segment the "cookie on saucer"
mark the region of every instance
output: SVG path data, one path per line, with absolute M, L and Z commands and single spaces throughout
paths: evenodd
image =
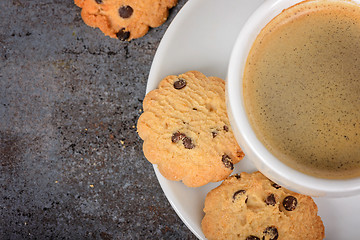
M 214 239 L 266 240 L 315 240 L 324 239 L 324 226 L 322 220 L 317 214 L 318 210 L 316 205 L 311 197 L 299 194 L 286 189 L 272 182 L 259 172 L 249 174 L 244 172 L 240 174 L 231 176 L 222 182 L 222 184 L 208 193 L 206 197 L 204 210 L 205 215 L 202 221 L 202 229 L 205 235 L 209 240 Z
M 165 78 L 161 81 L 157 89 L 150 92 L 145 96 L 143 103 L 143 113 L 138 120 L 137 129 L 139 136 L 144 140 L 143 147 L 144 155 L 151 163 L 156 164 L 162 175 L 168 179 L 181 182 L 190 187 L 199 187 L 211 182 L 221 181 L 230 175 L 234 167 L 245 155 L 235 140 L 227 114 L 225 100 L 225 81 L 216 77 L 208 77 L 197 71 L 191 71 L 178 76 L 172 75 Z

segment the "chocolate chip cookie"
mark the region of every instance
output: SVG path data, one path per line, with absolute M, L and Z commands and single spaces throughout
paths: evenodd
M 202 229 L 205 235 L 209 239 L 230 239 L 253 240 L 290 240 L 313 240 L 324 239 L 324 226 L 322 220 L 317 214 L 318 210 L 316 205 L 311 197 L 299 194 L 286 189 L 272 182 L 259 172 L 250 174 L 246 173 L 230 176 L 218 187 L 209 192 L 206 197 L 204 210 L 205 215 L 202 221 Z
M 74 0 L 74 3 L 78 6 L 82 8 L 81 15 L 85 23 L 90 26 L 99 28 L 105 35 L 125 41 L 125 40 L 130 41 L 130 40 L 144 36 L 148 31 L 150 27 L 157 27 L 164 23 L 168 16 L 168 10 L 177 4 L 177 0 L 144 0 L 140 1 L 126 0 Z
M 180 181 L 190 187 L 198 187 L 211 182 L 221 181 L 231 174 L 235 164 L 243 158 L 244 154 L 235 139 L 227 116 L 225 100 L 225 81 L 216 77 L 207 77 L 198 71 L 191 71 L 178 76 L 172 75 L 165 78 L 160 82 L 158 89 L 152 91 L 147 94 L 143 102 L 143 113 L 138 120 L 137 129 L 139 136 L 144 140 L 143 149 L 145 157 L 152 163 L 157 165 L 162 175 L 171 180 Z

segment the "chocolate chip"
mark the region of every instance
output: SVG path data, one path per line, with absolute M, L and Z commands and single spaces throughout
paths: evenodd
M 182 140 L 183 142 L 184 147 L 187 149 L 193 149 L 195 146 L 192 142 L 191 138 L 185 136 Z
M 297 204 L 297 199 L 295 197 L 291 196 L 287 196 L 283 201 L 283 205 L 286 210 L 288 211 L 292 211 L 296 208 Z
M 259 240 L 261 239 L 253 235 L 251 235 L 247 237 L 246 240 Z
M 268 206 L 269 205 L 275 206 L 276 202 L 274 194 L 270 194 L 265 200 L 265 202 Z
M 176 81 L 175 81 L 173 85 L 175 89 L 179 90 L 185 87 L 187 83 L 185 79 L 181 78 L 180 78 Z
M 171 140 L 173 143 L 176 143 L 186 137 L 185 134 L 178 132 L 176 132 L 172 135 Z
M 123 19 L 128 18 L 133 14 L 133 10 L 132 7 L 128 6 L 121 6 L 119 9 L 119 13 L 120 17 L 125 18 Z
M 228 126 L 224 125 L 223 128 L 225 132 L 228 132 L 229 130 Z
M 232 170 L 234 169 L 233 165 L 232 160 L 228 155 L 224 154 L 222 157 L 222 161 L 226 168 L 230 168 Z
M 212 132 L 212 137 L 214 138 L 219 134 L 215 131 Z
M 272 186 L 277 189 L 281 188 L 281 186 L 275 183 L 273 183 Z
M 233 200 L 236 200 L 237 197 L 246 193 L 246 191 L 244 190 L 238 190 L 240 191 L 236 191 L 233 195 Z
M 269 236 L 270 237 L 269 240 L 277 240 L 278 238 L 278 231 L 276 227 L 268 227 L 264 230 L 263 234 L 264 232 L 264 236 L 265 235 L 263 238 L 263 240 L 265 239 L 265 236 L 266 236 Z
M 117 38 L 122 41 L 124 41 L 128 39 L 129 39 L 130 35 L 130 32 L 129 31 L 125 31 L 125 28 L 121 28 L 123 29 L 120 29 L 118 33 L 116 33 Z
M 236 179 L 240 179 L 241 178 L 241 174 L 237 174 L 233 175 Z
M 193 149 L 195 146 L 192 142 L 191 138 L 187 137 L 184 133 L 176 132 L 172 134 L 171 140 L 174 144 L 175 143 L 179 142 L 181 139 L 183 144 L 186 149 Z
M 95 0 L 96 3 L 101 4 L 102 2 L 102 0 Z
M 194 112 L 195 111 L 199 110 L 197 108 L 193 108 Z

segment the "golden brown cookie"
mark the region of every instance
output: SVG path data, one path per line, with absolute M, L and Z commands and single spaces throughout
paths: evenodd
M 74 3 L 78 6 L 82 8 L 81 15 L 86 24 L 92 27 L 98 27 L 105 35 L 122 40 L 130 41 L 130 40 L 144 36 L 148 31 L 149 27 L 157 27 L 164 23 L 168 16 L 168 10 L 177 4 L 177 0 L 74 0 Z
M 144 141 L 143 148 L 145 157 L 153 164 L 157 164 L 160 171 L 167 179 L 178 181 L 182 180 L 185 185 L 192 187 L 198 187 L 211 182 L 216 182 L 224 179 L 232 172 L 234 165 L 242 159 L 244 154 L 235 139 L 227 116 L 225 100 L 225 83 L 222 79 L 215 77 L 207 77 L 196 70 L 177 76 L 172 75 L 165 78 L 160 82 L 158 89 L 152 91 L 147 94 L 143 102 L 144 113 L 140 116 L 137 127 L 139 135 Z
M 202 229 L 205 235 L 209 239 L 229 239 L 252 240 L 313 240 L 324 239 L 324 226 L 321 219 L 317 214 L 318 210 L 316 205 L 311 197 L 299 194 L 286 189 L 272 182 L 259 172 L 256 172 L 251 174 L 243 173 L 229 177 L 218 187 L 209 192 L 205 200 L 205 205 L 204 209 L 205 215 L 202 221 Z

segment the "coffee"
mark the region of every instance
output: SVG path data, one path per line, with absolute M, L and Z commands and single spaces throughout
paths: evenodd
M 307 174 L 323 178 L 336 179 L 346 179 L 360 176 L 360 6 L 349 1 L 320 1 L 305 1 L 285 10 L 272 20 L 260 33 L 256 39 L 249 53 L 244 72 L 243 89 L 245 108 L 250 122 L 258 138 L 274 156 L 291 167 Z

